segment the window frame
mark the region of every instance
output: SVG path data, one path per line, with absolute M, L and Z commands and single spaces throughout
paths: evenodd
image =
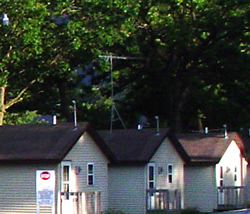
M 87 186 L 94 186 L 95 184 L 95 167 L 94 163 L 90 162 L 92 163 L 87 163 Z M 89 166 L 92 166 L 92 173 L 90 170 Z M 93 180 L 92 181 L 92 182 L 89 181 Z M 90 179 L 91 178 L 93 179 Z
M 224 186 L 224 167 L 222 166 L 220 166 L 219 170 L 220 170 L 219 174 L 220 172 L 219 181 L 219 186 L 222 186 L 220 187 Z
M 167 167 L 167 182 L 170 184 L 174 183 L 173 182 L 173 176 L 174 178 L 173 173 L 174 175 L 173 170 L 173 164 L 168 164 Z
M 70 192 L 71 184 L 71 175 L 72 165 L 71 161 L 62 161 L 61 164 L 61 191 L 63 192 Z M 65 181 L 64 178 L 65 167 L 69 168 L 68 169 L 68 180 Z M 68 187 L 66 191 L 65 190 L 65 189 L 64 185 L 68 185 Z
M 147 166 L 147 183 L 148 189 L 155 189 L 156 187 L 156 168 L 155 163 L 149 163 Z M 152 179 L 150 179 L 151 175 L 150 174 L 151 170 L 149 169 L 151 168 L 153 169 L 152 173 L 153 171 Z M 152 183 L 152 187 L 151 185 Z
M 234 168 L 234 174 L 233 172 L 234 177 L 234 181 L 237 182 L 238 180 L 238 169 L 236 165 Z

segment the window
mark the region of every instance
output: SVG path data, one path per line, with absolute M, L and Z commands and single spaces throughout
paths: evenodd
M 155 188 L 155 165 L 154 163 L 150 163 L 149 165 L 148 163 L 148 188 L 151 189 Z
M 168 176 L 167 174 L 168 178 L 168 183 L 173 183 L 173 166 L 174 165 L 170 164 L 168 166 Z
M 94 164 L 92 163 L 88 163 L 87 166 L 87 185 L 92 186 L 94 185 Z
M 64 161 L 64 163 L 63 161 L 61 165 L 62 171 L 62 192 L 69 192 L 70 190 L 70 178 L 71 166 L 71 162 L 69 161 Z
M 235 165 L 234 172 L 234 181 L 237 181 L 237 167 Z
M 220 170 L 220 186 L 223 186 L 224 184 L 223 180 L 224 176 L 223 168 L 221 165 Z

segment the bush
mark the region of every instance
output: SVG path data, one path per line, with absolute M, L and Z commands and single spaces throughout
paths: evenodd
M 125 214 L 125 213 L 119 210 L 111 209 L 108 210 L 103 213 L 106 214 Z
M 167 212 L 168 211 L 160 210 L 151 210 L 146 212 L 148 213 L 146 214 L 166 214 Z
M 183 210 L 182 209 L 181 214 L 201 214 L 201 212 L 196 208 L 188 208 Z

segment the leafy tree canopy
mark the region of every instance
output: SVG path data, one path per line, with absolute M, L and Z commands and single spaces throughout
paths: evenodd
M 96 126 L 107 128 L 110 116 L 110 106 L 115 102 L 128 127 L 134 126 L 140 113 L 152 118 L 159 114 L 161 123 L 177 130 L 196 129 L 204 126 L 217 127 L 224 123 L 234 128 L 249 124 L 249 5 L 247 0 L 214 0 L 210 1 L 198 0 L 172 0 L 168 1 L 156 0 L 125 1 L 117 0 L 108 1 L 92 0 L 83 1 L 61 0 L 50 1 L 42 0 L 35 0 L 21 1 L 13 0 L 0 3 L 2 10 L 6 12 L 10 18 L 10 26 L 2 26 L 0 45 L 2 56 L 0 60 L 1 82 L 2 88 L 7 89 L 7 95 L 5 101 L 0 104 L 3 113 L 7 108 L 8 100 L 16 98 L 14 103 L 25 97 L 25 101 L 13 107 L 12 112 L 23 109 L 36 110 L 41 113 L 51 114 L 53 110 L 69 121 L 72 117 L 70 109 L 72 99 L 77 100 L 79 119 L 93 121 Z M 132 60 L 114 60 L 111 56 L 124 56 L 139 57 Z M 111 87 L 111 58 L 113 83 Z M 111 98 L 111 88 L 115 93 Z M 107 56 L 106 60 L 99 55 Z

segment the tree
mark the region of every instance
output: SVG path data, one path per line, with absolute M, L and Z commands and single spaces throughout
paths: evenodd
M 137 99 L 142 101 L 137 102 L 137 109 L 141 108 L 143 103 L 147 103 L 143 110 L 150 114 L 161 114 L 168 125 L 179 131 L 183 126 L 181 115 L 191 106 L 189 100 L 196 100 L 197 105 L 193 104 L 193 109 L 196 113 L 197 117 L 209 117 L 207 109 L 208 107 L 198 101 L 201 100 L 208 104 L 208 100 L 203 99 L 200 95 L 206 92 L 209 98 L 216 88 L 219 97 L 233 101 L 230 97 L 229 88 L 236 87 L 238 92 L 242 90 L 246 91 L 240 96 L 244 96 L 249 85 L 245 80 L 248 75 L 249 63 L 249 34 L 248 30 L 249 22 L 247 14 L 249 6 L 247 1 L 225 1 L 215 0 L 211 1 L 193 0 L 172 0 L 167 2 L 158 0 L 159 1 L 142 0 L 138 25 L 137 37 L 141 52 L 147 57 L 147 62 L 141 71 L 144 73 L 136 76 L 135 90 Z M 243 104 L 241 108 L 247 108 Z
M 96 89 L 100 86 L 100 82 L 93 80 L 93 85 L 89 87 L 83 84 L 79 78 L 78 71 L 86 71 L 85 66 L 91 66 L 95 67 L 94 72 L 103 77 L 109 74 L 109 64 L 104 62 L 98 56 L 112 53 L 116 46 L 124 46 L 124 39 L 128 38 L 130 33 L 134 28 L 132 24 L 131 17 L 135 17 L 136 9 L 139 5 L 129 1 L 125 5 L 120 1 L 94 1 L 80 1 L 76 2 L 66 1 L 54 1 L 48 6 L 52 19 L 47 19 L 47 24 L 44 30 L 42 59 L 43 63 L 43 68 L 46 72 L 43 73 L 43 81 L 38 87 L 34 88 L 33 97 L 37 103 L 41 97 L 46 97 L 46 102 L 40 104 L 54 108 L 56 104 L 60 104 L 59 115 L 69 121 L 72 117 L 70 111 L 71 99 L 77 100 L 78 106 L 83 112 L 89 111 L 96 112 L 100 109 L 105 112 L 110 102 L 106 94 L 102 95 Z M 81 116 L 90 120 L 88 112 Z M 45 91 L 46 85 L 50 85 Z M 90 97 L 96 97 L 90 101 Z M 37 93 L 37 90 L 43 92 Z M 105 99 L 98 99 L 101 97 Z
M 6 110 L 23 99 L 28 88 L 39 76 L 39 68 L 37 64 L 39 56 L 42 50 L 41 28 L 42 28 L 44 19 L 48 14 L 46 7 L 46 5 L 34 0 L 21 1 L 14 0 L 1 1 L 0 7 L 8 16 L 10 20 L 8 25 L 1 25 L 0 38 L 0 47 L 1 51 L 0 66 L 0 125 L 3 125 L 4 114 Z
M 249 31 L 248 2 L 244 0 L 214 0 L 210 1 L 198 0 L 171 0 L 167 2 L 160 0 L 123 1 L 119 0 L 110 1 L 90 0 L 85 1 L 57 0 L 52 1 L 42 0 L 30 0 L 24 3 L 15 0 L 2 3 L 2 7 L 8 14 L 14 24 L 2 27 L 0 42 L 3 55 L 0 66 L 1 70 L 3 90 L 7 88 L 7 99 L 2 98 L 2 112 L 7 109 L 9 100 L 16 98 L 26 98 L 26 102 L 22 102 L 24 109 L 34 110 L 38 109 L 40 113 L 51 113 L 51 109 L 55 110 L 57 104 L 60 104 L 60 116 L 69 120 L 71 100 L 77 100 L 80 118 L 95 121 L 97 117 L 110 119 L 106 116 L 110 106 L 115 101 L 129 126 L 134 125 L 134 117 L 141 113 L 153 118 L 159 114 L 161 122 L 178 130 L 184 127 L 195 128 L 205 125 L 216 126 L 240 111 L 240 119 L 231 119 L 231 126 L 235 127 L 247 123 L 249 109 L 248 82 L 249 60 Z M 115 96 L 110 98 L 110 77 L 109 62 L 100 59 L 98 55 L 137 56 L 142 56 L 145 60 L 135 61 L 114 61 L 113 68 Z M 89 85 L 82 82 L 84 76 L 90 78 Z M 16 13 L 21 8 L 20 18 L 15 21 L 10 17 L 19 17 Z M 28 86 L 30 98 L 27 99 L 28 93 Z M 82 71 L 81 77 L 77 71 Z M 28 19 L 30 24 L 25 23 Z

